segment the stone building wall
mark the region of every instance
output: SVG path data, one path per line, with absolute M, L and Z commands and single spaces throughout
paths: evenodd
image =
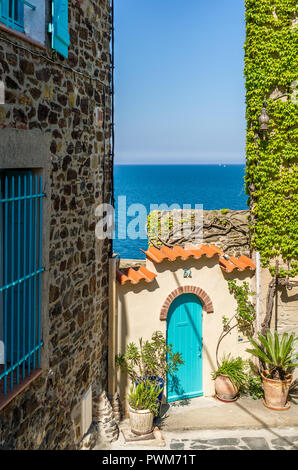
M 111 27 L 110 0 L 69 0 L 69 27 L 70 37 L 69 58 L 65 59 L 54 51 L 23 40 L 0 27 L 0 79 L 5 83 L 5 104 L 0 105 L 0 140 L 2 132 L 37 132 L 48 139 L 48 154 L 50 182 L 49 245 L 42 248 L 48 252 L 48 282 L 45 301 L 49 303 L 47 323 L 43 325 L 43 374 L 0 411 L 0 447 L 12 449 L 73 449 L 82 446 L 82 433 L 80 426 L 80 401 L 91 385 L 94 409 L 106 387 L 107 377 L 108 268 L 110 245 L 109 240 L 99 241 L 95 238 L 95 209 L 98 204 L 110 201 L 112 182 L 112 172 L 110 140 L 111 97 L 110 93 L 111 71 L 110 39 Z M 105 109 L 106 128 L 94 124 L 94 107 Z M 51 2 L 46 0 L 48 11 Z
M 203 210 L 201 214 L 198 210 L 180 210 L 157 212 L 150 212 L 148 219 L 148 238 L 149 244 L 158 246 L 162 245 L 162 242 L 172 245 L 177 244 L 184 246 L 201 239 L 201 243 L 214 244 L 230 255 L 237 256 L 243 255 L 250 256 L 249 235 L 249 210 L 238 210 L 220 209 L 218 210 Z M 178 225 L 182 219 L 187 235 L 185 239 L 175 232 L 175 216 Z M 157 229 L 158 225 L 156 220 L 160 218 L 159 228 L 163 224 L 162 220 L 164 220 L 165 233 L 163 234 L 161 228 Z M 172 226 L 167 222 L 169 217 L 172 219 Z M 160 231 L 159 238 L 155 235 L 158 229 Z M 191 227 L 191 233 L 186 231 Z

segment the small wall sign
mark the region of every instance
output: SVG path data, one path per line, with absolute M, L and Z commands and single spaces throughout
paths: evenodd
M 184 269 L 184 278 L 192 278 L 192 273 L 191 269 Z

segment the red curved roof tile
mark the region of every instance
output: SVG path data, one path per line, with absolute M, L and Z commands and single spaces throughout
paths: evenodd
M 177 245 L 170 248 L 166 246 L 163 246 L 159 249 L 153 247 L 149 247 L 147 251 L 140 250 L 145 253 L 147 258 L 151 259 L 153 262 L 160 263 L 166 259 L 170 261 L 174 261 L 178 258 L 185 260 L 192 258 L 198 259 L 204 255 L 208 257 L 206 258 L 211 258 L 216 255 L 223 255 L 224 253 L 218 248 L 213 245 L 202 245 L 195 247 L 182 248 L 181 246 Z
M 227 272 L 231 272 L 236 269 L 243 272 L 246 269 L 255 270 L 256 266 L 251 259 L 245 256 L 241 256 L 238 258 L 231 256 L 226 256 L 224 252 L 213 244 L 208 245 L 202 244 L 196 247 L 194 246 L 182 247 L 177 245 L 170 248 L 166 246 L 162 246 L 158 249 L 154 247 L 149 247 L 147 251 L 140 250 L 145 253 L 147 258 L 156 263 L 160 263 L 165 260 L 174 261 L 179 258 L 183 260 L 186 260 L 190 258 L 199 259 L 203 256 L 209 258 L 213 258 L 214 256 L 218 256 L 220 268 Z
M 142 266 L 137 269 L 131 268 L 122 269 L 122 270 L 118 269 L 116 272 L 116 277 L 118 282 L 122 285 L 123 285 L 128 282 L 130 282 L 133 284 L 137 284 L 142 280 L 146 280 L 144 281 L 148 283 L 152 282 L 157 275 L 148 270 L 146 267 Z
M 189 258 L 200 259 L 203 255 L 210 259 L 217 255 L 219 264 L 222 270 L 229 273 L 235 270 L 242 271 L 247 270 L 245 269 L 255 270 L 256 266 L 251 259 L 245 256 L 241 256 L 238 258 L 226 255 L 222 250 L 212 244 L 210 245 L 201 244 L 196 247 L 191 246 L 184 248 L 177 245 L 170 248 L 164 245 L 158 249 L 154 247 L 149 247 L 147 251 L 140 250 L 146 254 L 146 257 L 155 263 L 160 263 L 165 260 L 173 262 L 177 259 L 188 260 Z M 137 284 L 143 280 L 148 283 L 152 282 L 158 275 L 148 270 L 144 265 L 136 269 L 132 268 L 118 269 L 116 274 L 117 280 L 122 286 L 129 281 L 133 284 Z
M 242 256 L 238 258 L 238 259 L 232 256 L 229 256 L 228 259 L 221 257 L 220 256 L 219 263 L 221 268 L 225 271 L 229 273 L 236 269 L 240 271 L 244 271 L 245 269 L 249 269 L 255 271 L 256 267 L 252 260 L 246 256 Z

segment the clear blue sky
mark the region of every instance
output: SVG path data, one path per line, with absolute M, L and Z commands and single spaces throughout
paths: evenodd
M 244 0 L 115 0 L 115 122 L 116 140 L 115 163 L 245 163 L 245 96 L 243 72 L 244 62 L 243 46 L 245 37 Z

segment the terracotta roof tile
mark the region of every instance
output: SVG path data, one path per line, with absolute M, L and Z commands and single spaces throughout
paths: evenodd
M 160 263 L 166 259 L 170 261 L 174 261 L 178 258 L 185 260 L 191 258 L 200 259 L 204 254 L 207 258 L 211 258 L 216 255 L 218 256 L 224 254 L 221 250 L 213 245 L 205 245 L 201 244 L 196 247 L 191 246 L 184 248 L 180 246 L 176 245 L 171 248 L 163 246 L 159 249 L 153 247 L 149 247 L 147 251 L 140 250 L 145 253 L 147 258 L 151 259 L 153 262 Z
M 210 244 L 210 245 L 201 244 L 197 246 L 188 246 L 184 248 L 177 245 L 170 248 L 166 246 L 163 246 L 158 249 L 154 247 L 149 247 L 147 251 L 142 250 L 150 260 L 156 263 L 160 263 L 165 260 L 174 261 L 178 258 L 186 260 L 190 258 L 199 259 L 203 256 L 210 258 L 217 256 L 219 260 L 219 264 L 222 269 L 227 272 L 231 272 L 236 269 L 243 272 L 246 269 L 255 270 L 256 266 L 251 259 L 245 256 L 241 256 L 238 258 L 231 256 L 224 257 L 225 253 L 220 249 L 214 245 Z
M 148 283 L 152 282 L 157 275 L 148 270 L 146 267 L 142 266 L 137 269 L 131 268 L 122 269 L 122 270 L 118 269 L 116 273 L 116 277 L 118 282 L 122 285 L 123 285 L 128 282 L 130 282 L 133 284 L 137 284 L 142 280 L 146 280 L 144 281 Z
M 222 270 L 229 273 L 235 270 L 242 271 L 247 270 L 245 269 L 255 270 L 256 266 L 251 259 L 245 256 L 241 256 L 237 258 L 225 255 L 223 251 L 214 245 L 209 245 L 201 244 L 196 247 L 190 246 L 184 248 L 177 245 L 170 248 L 166 246 L 163 246 L 159 249 L 150 246 L 147 251 L 140 250 L 146 254 L 146 257 L 155 263 L 160 263 L 165 260 L 173 262 L 177 259 L 188 260 L 189 258 L 200 259 L 203 255 L 210 259 L 217 255 L 219 264 Z M 156 277 L 158 275 L 150 271 L 144 266 L 141 266 L 137 268 L 132 268 L 118 269 L 116 274 L 117 280 L 121 285 L 131 282 L 133 284 L 137 284 L 143 280 L 148 283 L 152 282 Z
M 231 272 L 236 269 L 240 271 L 244 271 L 246 269 L 255 270 L 256 266 L 255 265 L 251 259 L 245 256 L 242 256 L 238 258 L 238 259 L 232 256 L 230 256 L 226 259 L 222 257 L 220 257 L 219 262 L 220 266 L 223 270 L 227 272 Z

